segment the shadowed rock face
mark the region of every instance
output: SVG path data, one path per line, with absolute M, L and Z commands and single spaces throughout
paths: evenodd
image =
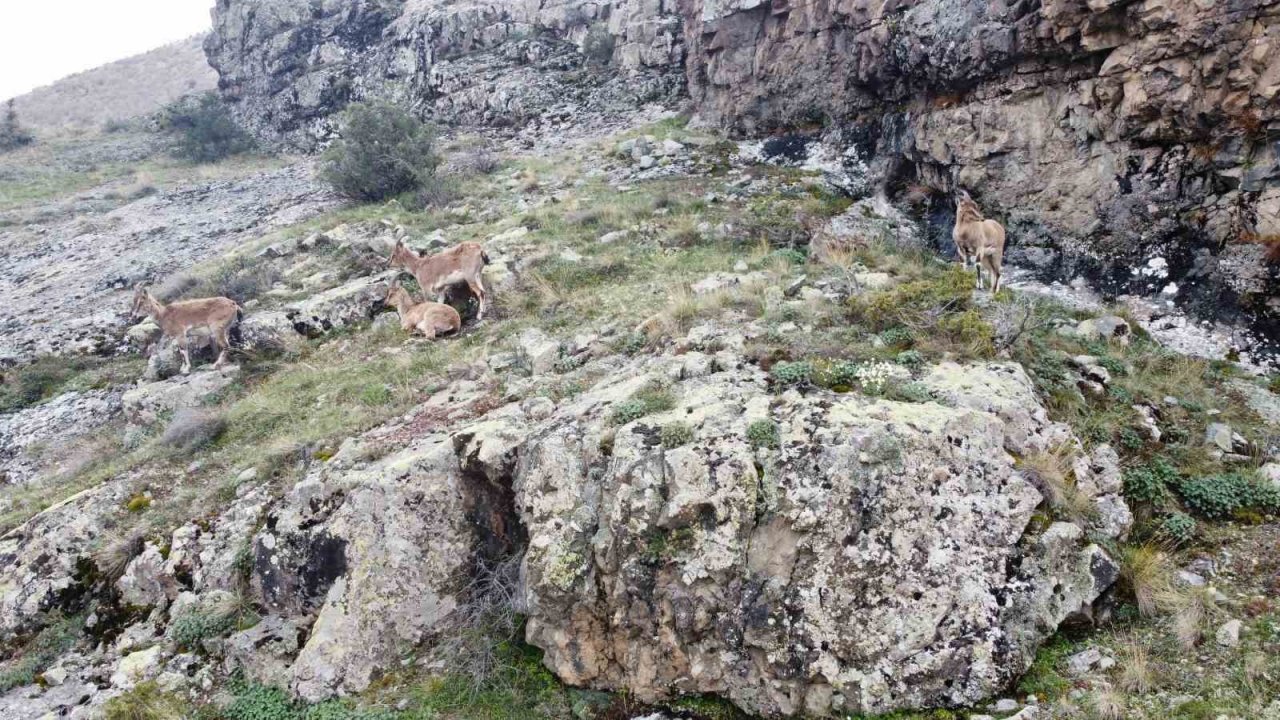
M 703 118 L 751 133 L 824 121 L 877 160 L 892 187 L 915 182 L 946 190 L 963 185 L 1011 227 L 1012 257 L 1051 268 L 1094 273 L 1115 292 L 1158 292 L 1174 281 L 1178 298 L 1212 308 L 1236 305 L 1265 318 L 1277 310 L 1267 306 L 1277 276 L 1261 245 L 1246 240 L 1280 233 L 1280 147 L 1274 141 L 1280 80 L 1280 5 L 1272 1 L 1196 2 L 1192 0 L 997 2 L 943 0 L 909 3 L 850 0 L 811 3 L 706 0 L 690 3 L 686 28 L 689 88 Z M 1142 275 L 1131 271 L 1156 255 L 1167 259 L 1168 271 Z M 944 211 L 937 224 L 944 231 L 950 216 Z

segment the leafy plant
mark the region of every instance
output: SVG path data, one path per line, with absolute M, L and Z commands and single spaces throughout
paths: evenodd
M 1158 504 L 1167 497 L 1169 485 L 1173 484 L 1178 478 L 1176 471 L 1164 459 L 1156 458 L 1149 463 L 1126 470 L 1123 477 L 1124 495 L 1131 502 L 1151 504 Z
M 400 107 L 385 103 L 357 103 L 349 106 L 341 118 L 341 137 L 323 155 L 320 175 L 341 194 L 359 201 L 379 201 L 404 193 L 421 189 L 435 182 L 435 172 L 440 160 L 435 153 L 436 134 L 433 129 Z
M 762 420 L 753 421 L 747 428 L 747 438 L 750 445 L 756 448 L 776 449 L 781 444 L 779 427 L 772 420 Z
M 687 424 L 682 422 L 675 422 L 663 426 L 660 431 L 660 439 L 664 448 L 671 449 L 688 444 L 693 441 L 694 437 L 693 429 Z
M 247 152 L 254 148 L 255 142 L 236 122 L 225 104 L 215 91 L 201 94 L 183 97 L 166 107 L 161 118 L 162 127 L 178 136 L 174 152 L 178 157 L 197 163 L 215 162 L 230 156 Z
M 779 362 L 772 368 L 771 375 L 773 381 L 780 386 L 799 386 L 811 384 L 814 373 L 813 364 L 805 361 L 797 362 Z
M 235 617 L 228 613 L 222 613 L 193 611 L 180 616 L 175 620 L 171 629 L 171 636 L 178 648 L 185 650 L 199 650 L 203 641 L 207 639 L 216 637 L 234 628 Z
M 1280 490 L 1272 485 L 1261 483 L 1238 472 L 1184 479 L 1178 485 L 1178 490 L 1187 506 L 1198 514 L 1210 519 L 1223 519 L 1241 510 L 1264 511 L 1274 511 L 1280 507 Z
M 1157 535 L 1175 545 L 1184 545 L 1194 540 L 1197 530 L 1197 523 L 1193 518 L 1183 512 L 1173 512 L 1164 517 L 1157 528 Z

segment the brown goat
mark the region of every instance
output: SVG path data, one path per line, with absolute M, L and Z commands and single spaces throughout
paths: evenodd
M 424 294 L 428 297 L 436 297 L 441 304 L 445 302 L 447 287 L 465 282 L 479 303 L 477 320 L 482 320 L 485 312 L 487 296 L 482 279 L 482 270 L 490 260 L 479 243 L 462 243 L 432 255 L 423 257 L 406 246 L 398 240 L 389 262 L 390 267 L 408 269 L 416 278 Z
M 985 219 L 978 207 L 966 191 L 960 190 L 957 194 L 957 209 L 953 237 L 964 266 L 968 270 L 970 258 L 974 259 L 977 273 L 976 288 L 983 289 L 983 269 L 985 268 L 992 279 L 992 294 L 1000 290 L 1003 253 L 1006 235 L 1002 225 L 994 220 Z
M 190 373 L 190 330 L 203 327 L 208 328 L 211 338 L 220 351 L 214 367 L 219 369 L 225 361 L 230 347 L 230 330 L 240 317 L 241 309 L 233 300 L 223 297 L 196 299 L 163 304 L 156 299 L 144 285 L 137 285 L 131 311 L 133 318 L 149 316 L 156 322 L 165 337 L 182 340 L 180 351 L 184 360 L 181 372 L 185 374 Z
M 394 307 L 399 315 L 402 329 L 409 332 L 417 330 L 430 340 L 442 334 L 457 332 L 461 326 L 461 317 L 454 308 L 446 304 L 431 302 L 416 303 L 408 292 L 398 285 L 393 284 L 384 301 L 388 305 Z

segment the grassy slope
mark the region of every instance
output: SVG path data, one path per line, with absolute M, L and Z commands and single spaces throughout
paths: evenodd
M 446 380 L 446 370 L 509 349 L 512 338 L 528 325 L 561 335 L 608 324 L 626 329 L 653 318 L 649 337 L 623 338 L 627 351 L 661 344 L 703 318 L 733 323 L 760 318 L 773 330 L 748 350 L 765 367 L 804 361 L 812 371 L 804 380 L 846 389 L 836 378 L 841 363 L 929 361 L 1010 353 L 1032 371 L 1055 417 L 1071 423 L 1086 443 L 1114 443 L 1132 473 L 1163 459 L 1173 468 L 1163 492 L 1142 503 L 1133 548 L 1117 549 L 1128 559 L 1115 622 L 1094 635 L 1061 638 L 1045 649 L 1019 690 L 1087 717 L 1215 717 L 1218 712 L 1249 718 L 1279 689 L 1275 607 L 1254 600 L 1264 569 L 1228 588 L 1226 605 L 1180 589 L 1171 580 L 1172 568 L 1216 547 L 1250 548 L 1275 527 L 1200 521 L 1194 536 L 1176 543 L 1162 532 L 1164 519 L 1182 510 L 1180 478 L 1215 476 L 1227 470 L 1197 448 L 1208 422 L 1226 419 L 1251 439 L 1266 440 L 1261 422 L 1224 386 L 1232 368 L 1168 354 L 1141 338 L 1129 346 L 1087 344 L 1055 332 L 1053 322 L 1078 319 L 1062 309 L 1005 293 L 993 302 L 972 297 L 964 278 L 935 258 L 874 243 L 848 258 L 848 268 L 799 267 L 761 240 L 796 235 L 798 214 L 821 215 L 838 212 L 846 203 L 807 188 L 803 177 L 789 170 L 752 169 L 774 189 L 750 198 L 708 205 L 698 198 L 724 185 L 723 167 L 706 176 L 645 182 L 622 195 L 588 172 L 591 152 L 553 160 L 510 159 L 496 174 L 463 178 L 459 202 L 445 209 L 411 212 L 392 205 L 349 208 L 263 239 L 253 247 L 339 225 L 386 218 L 421 233 L 447 227 L 450 241 L 481 240 L 520 225 L 531 228 L 530 243 L 548 251 L 513 289 L 499 296 L 495 318 L 455 339 L 435 344 L 407 343 L 397 331 L 360 329 L 313 342 L 282 358 L 243 358 L 247 381 L 224 395 L 215 407 L 231 428 L 198 453 L 199 467 L 150 438 L 135 447 L 107 448 L 116 459 L 19 500 L 0 520 L 1 532 L 64 496 L 131 471 L 152 501 L 144 507 L 120 511 L 121 521 L 162 542 L 179 524 L 212 511 L 234 492 L 238 471 L 255 466 L 282 491 L 300 474 L 297 456 L 324 459 L 343 439 L 401 415 Z M 500 671 L 478 687 L 464 676 L 392 675 L 360 701 L 300 709 L 267 688 L 232 686 L 237 702 L 221 714 L 229 720 L 356 717 L 355 706 L 406 708 L 386 718 L 623 717 L 627 699 L 562 688 L 539 667 L 536 651 L 516 645 L 502 645 Z M 765 285 L 699 298 L 687 286 L 711 272 L 729 271 L 741 260 L 780 283 L 800 272 L 837 277 L 860 268 L 888 271 L 902 282 L 895 290 L 864 294 L 848 307 L 770 308 Z M 1087 353 L 1102 359 L 1116 377 L 1107 396 L 1087 399 L 1075 392 L 1063 357 Z M 1145 657 L 1146 676 L 1134 672 L 1135 660 L 1081 679 L 1065 676 L 1064 657 L 1095 644 L 1113 649 L 1118 657 Z M 1135 402 L 1163 405 L 1165 395 L 1180 400 L 1163 418 L 1168 443 L 1156 446 L 1141 435 Z M 1244 650 L 1217 649 L 1211 636 L 1217 621 L 1249 605 Z M 167 718 L 177 705 L 151 686 L 118 701 L 120 712 L 137 707 L 161 708 L 145 717 Z M 734 717 L 723 703 L 692 698 L 682 704 L 700 718 Z M 597 238 L 608 230 L 637 228 L 652 241 L 599 244 Z M 551 379 L 536 392 L 570 394 L 585 378 Z M 1009 324 L 1029 313 L 1035 329 L 1011 343 Z M 734 222 L 735 230 L 724 237 L 705 236 L 698 223 Z M 1252 506 L 1237 514 L 1239 522 L 1260 522 L 1277 508 Z M 225 259 L 194 270 L 201 277 L 222 277 Z M 800 338 L 783 330 L 792 321 L 814 329 Z M 1024 459 L 1047 473 L 1053 459 Z M 950 711 L 895 717 L 948 718 Z M 553 192 L 559 201 L 525 209 Z M 655 131 L 679 135 L 682 129 L 668 123 Z M 1062 469 L 1059 480 L 1069 492 L 1070 472 Z M 562 258 L 564 249 L 582 255 L 580 262 Z M 495 400 L 515 399 L 496 387 Z M 1046 511 L 1070 513 L 1067 502 Z

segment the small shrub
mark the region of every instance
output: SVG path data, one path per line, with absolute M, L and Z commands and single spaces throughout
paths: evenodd
M 1197 530 L 1197 524 L 1195 520 L 1185 513 L 1179 512 L 1173 512 L 1166 516 L 1161 521 L 1157 529 L 1157 536 L 1176 546 L 1190 543 L 1195 537 Z
M 756 448 L 775 449 L 779 447 L 781 443 L 779 427 L 772 420 L 758 420 L 751 423 L 747 429 L 747 439 L 750 445 Z
M 881 340 L 887 347 L 894 349 L 903 350 L 910 347 L 914 342 L 914 338 L 910 330 L 900 326 L 887 329 L 879 335 Z
M 664 425 L 660 431 L 660 439 L 664 448 L 671 449 L 691 443 L 694 438 L 694 433 L 692 428 L 687 423 L 677 422 Z
M 913 369 L 923 366 L 925 360 L 923 355 L 919 352 L 915 350 L 905 350 L 897 355 L 896 361 L 900 364 Z
M 1124 495 L 1131 502 L 1159 505 L 1168 495 L 1168 486 L 1177 481 L 1177 473 L 1168 463 L 1158 458 L 1149 463 L 1126 470 L 1123 477 Z
M 160 444 L 178 451 L 189 453 L 207 446 L 219 438 L 227 427 L 227 422 L 221 415 L 211 410 L 194 408 L 184 408 L 177 411 L 159 440 Z
M 216 92 L 208 92 L 203 94 L 183 97 L 167 106 L 161 116 L 161 127 L 179 136 L 174 152 L 179 157 L 195 163 L 208 163 L 218 161 L 230 156 L 247 152 L 254 148 L 254 141 L 233 119 L 228 108 Z
M 815 382 L 819 385 L 840 392 L 849 392 L 858 381 L 857 374 L 860 366 L 858 363 L 850 361 L 839 361 L 826 366 L 815 369 Z
M 486 149 L 474 149 L 462 153 L 453 160 L 453 164 L 460 172 L 479 175 L 489 175 L 497 171 L 502 165 L 501 157 Z
M 880 362 L 871 362 L 862 365 L 857 369 L 856 376 L 859 384 L 863 391 L 870 395 L 882 395 L 889 384 L 891 368 L 888 363 Z
M 0 152 L 8 152 L 34 143 L 35 139 L 33 135 L 20 124 L 15 107 L 15 101 L 11 99 L 7 102 L 4 114 L 0 121 Z
M 235 698 L 222 712 L 227 720 L 297 720 L 298 710 L 285 692 L 279 688 L 256 685 L 243 685 L 235 689 Z
M 933 396 L 930 390 L 924 385 L 920 383 L 913 382 L 900 385 L 892 386 L 886 396 L 890 399 L 901 402 L 915 403 L 919 404 L 933 401 Z
M 582 52 L 589 62 L 598 65 L 608 65 L 612 60 L 616 44 L 616 38 L 610 33 L 606 24 L 600 22 L 589 29 L 583 41 Z
M 793 248 L 783 248 L 774 251 L 771 256 L 788 264 L 795 265 L 804 265 L 807 261 L 807 256 L 805 252 L 799 249 Z
M 341 138 L 324 153 L 321 166 L 321 176 L 340 194 L 359 201 L 381 201 L 403 193 L 419 190 L 435 183 L 435 173 L 439 160 L 434 151 L 436 134 L 433 129 L 403 109 L 391 104 L 357 104 L 348 107 L 341 119 Z
M 788 387 L 809 385 L 812 381 L 815 369 L 811 363 L 803 361 L 798 362 L 780 362 L 774 365 L 771 372 L 772 381 L 780 386 Z
M 29 364 L 6 372 L 0 376 L 0 413 L 13 412 L 36 404 L 56 396 L 73 377 L 88 366 L 88 360 L 49 355 L 38 357 Z
M 1280 490 L 1269 484 L 1265 484 L 1239 473 L 1224 474 L 1185 479 L 1179 483 L 1178 490 L 1187 506 L 1198 514 L 1210 519 L 1226 519 L 1239 511 L 1270 512 L 1280 509 Z
M 230 614 L 194 611 L 180 616 L 174 621 L 170 631 L 171 637 L 179 649 L 189 651 L 200 650 L 203 640 L 217 637 L 233 628 L 235 624 L 235 618 Z

